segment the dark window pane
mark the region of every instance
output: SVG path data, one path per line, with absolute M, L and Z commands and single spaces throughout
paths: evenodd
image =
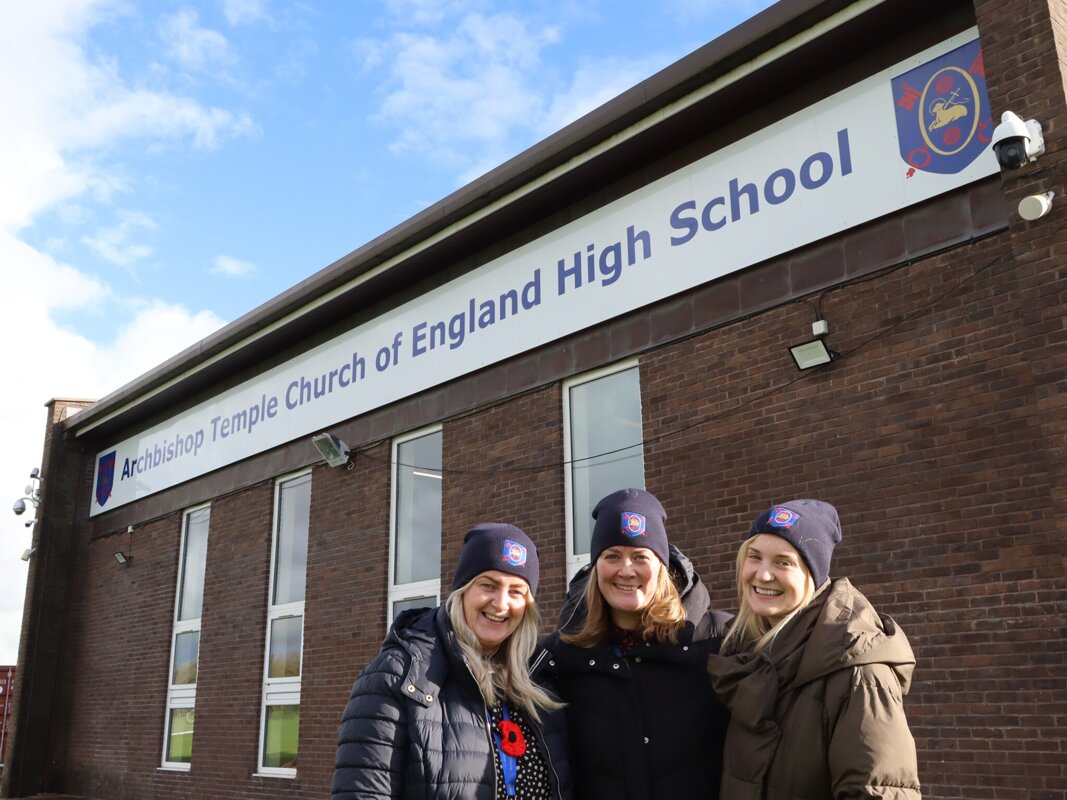
M 421 597 L 419 598 L 412 598 L 401 600 L 394 602 L 392 610 L 393 614 L 392 619 L 395 620 L 398 615 L 404 611 L 417 608 L 428 608 L 436 605 L 436 598 L 432 597 Z

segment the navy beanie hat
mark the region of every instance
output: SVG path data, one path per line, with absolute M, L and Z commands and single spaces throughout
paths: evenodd
M 513 525 L 502 523 L 481 523 L 471 528 L 464 537 L 464 543 L 453 579 L 452 590 L 458 589 L 483 572 L 495 570 L 523 578 L 529 585 L 531 597 L 536 594 L 539 578 L 539 564 L 536 546 L 522 530 Z
M 590 559 L 593 564 L 605 549 L 614 546 L 643 547 L 652 550 L 664 565 L 669 564 L 669 552 L 665 523 L 667 515 L 660 501 L 647 491 L 632 488 L 614 492 L 600 500 L 592 512 L 592 516 L 595 521 L 591 539 Z
M 837 510 L 828 503 L 813 499 L 798 499 L 777 505 L 760 515 L 751 526 L 748 538 L 760 534 L 769 534 L 783 538 L 795 547 L 807 565 L 818 588 L 828 579 L 832 553 L 835 546 L 843 538 Z

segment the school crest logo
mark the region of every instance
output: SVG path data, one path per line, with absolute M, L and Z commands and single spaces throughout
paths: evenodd
M 634 537 L 644 535 L 646 531 L 646 516 L 633 512 L 622 512 L 622 532 Z
M 519 567 L 525 565 L 527 560 L 527 548 L 519 543 L 509 540 L 504 540 L 503 547 L 503 557 L 504 561 L 513 566 Z
M 785 528 L 790 528 L 800 519 L 798 514 L 784 507 L 775 507 L 771 512 L 768 522 L 771 526 Z
M 891 80 L 900 155 L 908 166 L 907 178 L 919 171 L 942 174 L 956 174 L 965 169 L 990 146 L 993 123 L 987 92 L 981 45 L 977 39 Z
M 111 495 L 113 487 L 117 451 L 112 451 L 100 457 L 98 464 L 98 468 L 95 497 L 99 506 L 103 507 Z

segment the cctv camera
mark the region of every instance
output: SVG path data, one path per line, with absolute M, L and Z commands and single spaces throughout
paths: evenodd
M 1035 120 L 1024 121 L 1017 115 L 1009 110 L 1003 113 L 1001 121 L 994 130 L 991 138 L 993 150 L 1002 169 L 1015 170 L 1021 168 L 1024 164 L 1034 161 L 1045 152 L 1043 136 L 1040 123 Z
M 30 476 L 31 479 L 38 479 L 40 472 L 39 468 L 35 467 L 31 469 Z
M 23 514 L 26 510 L 26 504 L 24 500 L 20 498 L 13 505 L 13 512 L 17 515 Z

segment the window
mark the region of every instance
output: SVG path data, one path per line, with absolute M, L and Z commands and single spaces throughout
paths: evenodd
M 190 769 L 195 715 L 195 702 L 201 620 L 210 514 L 209 506 L 186 511 L 183 517 L 168 686 L 162 763 L 165 768 Z
M 566 501 L 567 523 L 567 569 L 568 579 L 588 561 L 592 527 L 591 511 L 601 498 L 616 490 L 626 488 L 644 488 L 643 437 L 639 370 L 635 361 L 625 363 L 566 381 L 563 392 Z
M 274 529 L 272 551 L 270 589 L 267 619 L 259 773 L 291 777 L 296 774 L 299 735 L 303 629 L 311 492 L 311 473 L 307 472 L 279 480 L 275 487 Z
M 401 612 L 409 608 L 430 607 L 439 604 L 441 556 L 442 455 L 442 432 L 439 428 L 424 430 L 393 440 L 393 484 L 388 619 L 390 623 Z

